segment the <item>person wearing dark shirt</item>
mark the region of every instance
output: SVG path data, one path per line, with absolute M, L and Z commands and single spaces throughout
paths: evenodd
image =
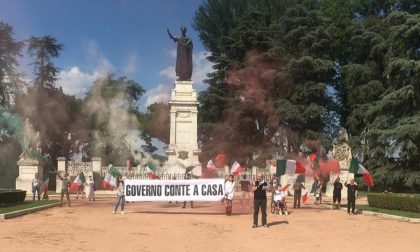
M 332 209 L 338 209 L 339 211 L 341 204 L 341 191 L 343 188 L 343 186 L 341 182 L 339 177 L 337 177 L 333 185 L 334 186 L 333 193 L 333 204 Z M 336 207 L 336 200 L 338 204 Z
M 300 204 L 301 196 L 302 189 L 306 189 L 305 188 L 301 183 L 297 182 L 293 184 L 294 195 L 294 199 L 293 208 L 300 208 Z
M 242 194 L 242 198 L 240 202 L 240 206 L 242 209 L 243 204 L 243 200 L 247 199 L 247 208 L 249 211 L 250 205 L 249 207 L 250 196 L 251 182 L 248 180 L 246 175 L 243 175 L 243 177 L 241 181 L 240 182 L 241 190 Z
M 254 207 L 253 222 L 253 226 L 251 227 L 256 228 L 258 225 L 258 218 L 259 210 L 261 207 L 262 217 L 262 226 L 264 227 L 268 227 L 267 222 L 267 216 L 266 209 L 267 201 L 266 192 L 269 188 L 269 187 L 263 178 L 263 174 L 262 173 L 258 173 L 257 178 L 253 186 L 254 198 Z
M 348 202 L 347 207 L 347 211 L 350 216 L 350 214 L 354 215 L 355 209 L 355 205 L 358 189 L 357 185 L 354 184 L 354 179 L 351 179 L 349 184 L 346 180 L 345 186 L 347 187 L 347 196 Z M 352 211 L 350 212 L 350 207 Z

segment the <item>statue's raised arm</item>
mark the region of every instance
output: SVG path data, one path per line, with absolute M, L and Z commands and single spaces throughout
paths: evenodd
M 185 27 L 181 27 L 181 37 L 174 37 L 171 33 L 169 29 L 167 29 L 167 33 L 172 40 L 177 43 L 177 47 L 176 68 L 176 75 L 179 81 L 190 81 L 192 74 L 192 54 L 193 44 L 191 39 L 186 36 L 187 29 Z
M 174 42 L 177 42 L 178 38 L 174 37 L 171 33 L 169 29 L 170 28 L 167 28 L 167 32 L 169 36 L 173 41 L 174 39 Z

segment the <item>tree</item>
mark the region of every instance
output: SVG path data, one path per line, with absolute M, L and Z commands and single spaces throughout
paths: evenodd
M 34 64 L 34 73 L 35 77 L 33 81 L 35 87 L 38 87 L 46 90 L 55 88 L 55 82 L 60 69 L 53 64 L 52 59 L 58 57 L 63 47 L 55 38 L 51 36 L 37 37 L 31 36 L 28 41 L 28 51 L 31 56 L 35 58 Z
M 210 59 L 214 64 L 215 71 L 209 75 L 207 82 L 209 89 L 199 94 L 199 123 L 200 139 L 203 143 L 204 156 L 212 157 L 218 152 L 223 152 L 232 158 L 245 158 L 253 153 L 261 153 L 260 160 L 268 159 L 274 152 L 287 153 L 296 155 L 301 145 L 308 140 L 322 137 L 325 125 L 327 107 L 331 100 L 326 91 L 328 83 L 334 75 L 333 62 L 328 59 L 330 35 L 325 31 L 326 23 L 313 8 L 319 8 L 315 1 L 244 1 L 245 3 L 236 5 L 232 1 L 227 10 L 230 14 L 226 17 L 219 17 L 220 1 L 207 1 L 197 11 L 194 22 L 195 26 L 211 53 Z M 225 20 L 223 34 L 213 29 L 219 19 Z M 281 132 L 281 142 L 273 143 L 274 134 Z M 241 10 L 237 15 L 236 9 Z M 305 3 L 305 6 L 297 3 Z
M 22 85 L 22 81 L 20 79 L 16 69 L 18 65 L 17 61 L 17 57 L 21 56 L 21 50 L 23 46 L 23 42 L 17 41 L 13 38 L 13 28 L 6 23 L 0 21 L 0 106 L 4 108 L 10 108 L 11 103 L 14 99 L 15 94 L 20 91 Z
M 56 166 L 57 157 L 63 156 L 69 158 L 78 153 L 83 145 L 82 122 L 80 115 L 81 109 L 81 101 L 75 97 L 63 93 L 62 89 L 55 86 L 55 82 L 58 78 L 59 68 L 54 65 L 53 58 L 57 58 L 63 47 L 56 39 L 50 36 L 43 37 L 31 37 L 28 41 L 28 51 L 30 55 L 34 57 L 34 78 L 31 85 L 27 88 L 26 92 L 22 93 L 17 97 L 16 102 L 17 109 L 23 118 L 28 118 L 35 130 L 39 132 L 42 154 L 48 156 L 51 162 L 51 165 Z
M 101 157 L 105 164 L 125 164 L 126 160 L 133 157 L 138 151 L 137 145 L 140 132 L 138 131 L 140 127 L 138 119 L 139 113 L 137 103 L 144 93 L 144 89 L 137 83 L 124 77 L 115 78 L 111 75 L 95 80 L 91 89 L 86 95 L 83 103 L 82 114 L 85 119 L 85 126 L 87 137 L 86 144 L 83 149 L 83 159 L 87 160 L 95 156 Z

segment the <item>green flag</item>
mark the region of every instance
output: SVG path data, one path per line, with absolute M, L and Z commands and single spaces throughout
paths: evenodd
M 287 160 L 277 160 L 276 174 L 277 176 L 281 176 L 285 174 L 286 168 L 286 166 Z
M 359 167 L 359 163 L 358 159 L 354 158 L 352 158 L 350 163 L 349 172 L 350 173 L 352 173 L 357 174 L 358 172 Z

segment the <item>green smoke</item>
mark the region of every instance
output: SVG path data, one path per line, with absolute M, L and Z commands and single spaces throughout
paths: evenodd
M 42 162 L 49 167 L 53 167 L 52 163 L 50 159 L 44 156 L 38 151 L 36 149 L 28 148 L 27 144 L 24 143 L 23 138 L 24 140 L 23 134 L 24 136 L 23 127 L 23 123 L 22 119 L 18 116 L 11 113 L 7 110 L 0 106 L 0 129 L 1 133 L 8 132 L 9 134 L 17 136 L 19 142 L 23 153 L 28 157 L 32 159 L 36 159 Z

